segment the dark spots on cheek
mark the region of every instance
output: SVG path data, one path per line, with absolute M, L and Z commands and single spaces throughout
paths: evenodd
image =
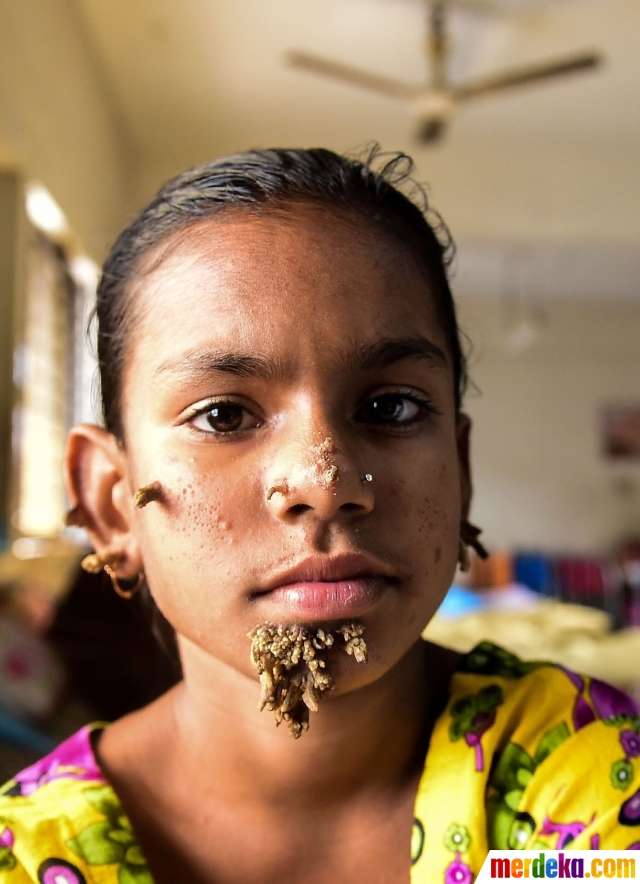
M 441 560 L 442 556 L 442 548 L 439 546 L 437 546 L 434 553 L 434 561 L 436 564 Z
M 428 501 L 424 501 L 421 508 L 417 510 L 419 521 L 418 531 L 422 534 L 431 534 L 438 523 L 438 512 L 434 506 Z

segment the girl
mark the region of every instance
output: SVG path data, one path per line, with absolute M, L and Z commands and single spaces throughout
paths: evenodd
M 392 159 L 382 170 L 323 150 L 265 150 L 204 164 L 167 184 L 118 239 L 105 265 L 98 295 L 98 343 L 105 427 L 77 426 L 69 434 L 67 480 L 73 520 L 84 524 L 96 550 L 86 567 L 106 569 L 117 591 L 130 597 L 145 583 L 175 639 L 183 672 L 182 682 L 155 703 L 107 727 L 87 728 L 7 785 L 0 803 L 0 880 L 10 882 L 247 884 L 352 882 L 472 884 L 489 847 L 638 847 L 640 722 L 632 702 L 607 686 L 548 665 L 525 663 L 486 643 L 464 657 L 421 641 L 421 632 L 442 601 L 456 567 L 480 533 L 467 522 L 470 504 L 469 421 L 460 409 L 466 374 L 446 268 L 450 250 L 443 225 L 397 190 L 411 171 L 406 157 Z

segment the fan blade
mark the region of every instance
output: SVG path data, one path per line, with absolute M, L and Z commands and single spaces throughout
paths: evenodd
M 430 60 L 431 82 L 432 87 L 436 89 L 444 89 L 447 81 L 448 44 L 446 26 L 446 5 L 445 0 L 431 0 L 427 41 L 427 53 Z
M 508 70 L 498 74 L 479 79 L 466 85 L 456 87 L 452 90 L 455 100 L 463 101 L 520 86 L 532 84 L 559 76 L 576 73 L 596 68 L 603 62 L 603 58 L 599 53 L 589 52 L 540 65 Z
M 287 63 L 295 67 L 329 77 L 393 97 L 409 99 L 416 97 L 422 91 L 424 87 L 397 80 L 378 74 L 366 71 L 324 58 L 299 51 L 291 51 L 286 54 Z

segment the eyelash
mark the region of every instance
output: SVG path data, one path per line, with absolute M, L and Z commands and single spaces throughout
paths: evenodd
M 215 398 L 195 407 L 184 416 L 183 423 L 189 426 L 192 431 L 201 435 L 210 437 L 214 436 L 219 439 L 230 440 L 239 436 L 245 433 L 250 429 L 258 428 L 262 422 L 243 404 L 231 399 L 219 398 Z M 194 421 L 199 417 L 206 416 L 211 413 L 214 409 L 223 407 L 227 406 L 238 410 L 242 412 L 246 415 L 252 415 L 255 421 L 255 426 L 247 428 L 225 431 L 216 430 L 213 426 L 209 429 L 203 429 L 194 425 Z
M 394 390 L 377 394 L 366 401 L 356 412 L 356 417 L 375 403 L 384 400 L 388 402 L 392 400 L 409 402 L 418 407 L 418 413 L 412 418 L 403 422 L 369 420 L 368 423 L 372 426 L 379 426 L 395 432 L 405 432 L 409 431 L 418 424 L 428 421 L 434 416 L 441 413 L 427 397 L 420 396 L 412 390 Z
M 438 410 L 428 398 L 419 396 L 413 391 L 405 391 L 399 390 L 380 393 L 372 397 L 358 407 L 355 413 L 356 421 L 398 432 L 404 432 L 409 430 L 417 424 L 426 422 L 435 415 L 440 414 Z M 204 436 L 214 436 L 221 440 L 232 440 L 252 429 L 259 428 L 263 423 L 246 406 L 231 399 L 218 398 L 206 402 L 196 407 L 185 415 L 183 422 L 193 431 Z M 255 426 L 226 431 L 215 429 L 212 425 L 210 430 L 195 426 L 194 422 L 197 418 L 206 416 L 216 409 L 228 406 L 252 416 L 255 422 Z M 358 417 L 380 400 L 389 402 L 393 400 L 409 402 L 417 406 L 418 412 L 413 418 L 400 422 L 389 420 L 362 419 Z

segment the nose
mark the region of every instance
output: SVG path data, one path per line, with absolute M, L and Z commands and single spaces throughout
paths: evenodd
M 320 437 L 316 442 L 298 443 L 282 448 L 268 472 L 265 494 L 267 505 L 275 518 L 288 522 L 294 522 L 301 518 L 312 516 L 321 521 L 340 519 L 347 521 L 368 514 L 374 507 L 374 496 L 373 476 L 365 469 L 361 470 L 345 446 L 336 440 L 335 434 Z

